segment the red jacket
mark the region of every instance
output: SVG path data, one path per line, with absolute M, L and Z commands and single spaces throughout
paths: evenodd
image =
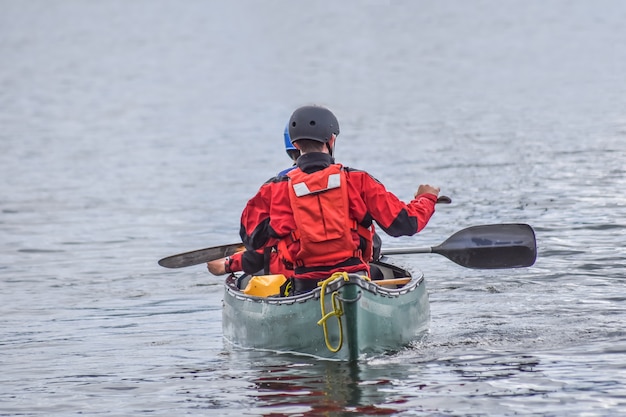
M 437 196 L 430 194 L 422 194 L 406 205 L 380 183 L 366 172 L 344 167 L 348 196 L 350 217 L 363 227 L 369 228 L 374 220 L 385 233 L 395 237 L 412 235 L 422 230 L 426 225 L 434 212 Z M 274 178 L 263 184 L 255 196 L 249 200 L 241 216 L 240 236 L 247 249 L 242 258 L 242 268 L 247 273 L 253 273 L 263 268 L 263 256 L 255 250 L 268 246 L 276 246 L 282 240 L 290 237 L 296 226 L 290 201 L 290 190 L 289 177 L 283 176 Z M 368 270 L 367 263 L 357 257 L 349 257 L 332 265 L 309 267 L 300 267 L 296 265 L 294 277 L 300 278 L 323 279 L 338 271 L 355 272 Z M 301 156 L 298 160 L 298 168 L 307 174 L 327 168 L 335 162 L 330 155 L 323 153 L 310 153 Z M 298 250 L 295 243 L 287 246 L 293 257 Z M 355 243 L 360 243 L 360 237 L 354 232 L 353 239 Z

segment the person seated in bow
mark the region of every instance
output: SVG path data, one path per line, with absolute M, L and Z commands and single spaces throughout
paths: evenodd
M 275 248 L 269 248 L 258 249 L 258 255 L 263 257 L 263 267 L 254 273 L 273 274 L 282 274 L 288 278 L 292 275 L 293 269 L 290 265 L 286 265 L 279 257 Z M 233 255 L 215 260 L 207 263 L 207 268 L 211 274 L 219 276 L 229 273 L 243 271 L 244 255 L 244 250 Z M 284 131 L 283 139 L 286 153 L 293 162 L 291 166 L 279 172 L 276 176 L 281 177 L 296 167 L 296 160 L 300 155 L 300 151 L 291 144 L 288 128 L 286 124 Z

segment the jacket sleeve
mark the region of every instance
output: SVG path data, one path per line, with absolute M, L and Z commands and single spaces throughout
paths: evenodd
M 263 247 L 269 238 L 270 208 L 270 201 L 267 195 L 269 191 L 266 183 L 259 190 L 256 195 L 249 200 L 241 215 L 240 236 L 247 250 L 255 250 Z
M 272 180 L 270 180 L 263 185 L 259 190 L 256 195 L 249 200 L 241 215 L 240 236 L 247 250 L 242 254 L 241 263 L 241 270 L 249 274 L 254 274 L 264 269 L 264 254 L 263 249 L 267 244 L 271 244 L 270 212 Z
M 246 252 L 237 252 L 229 257 L 230 261 L 229 268 L 231 272 L 238 272 L 243 270 L 242 267 L 242 260 L 243 254 Z
M 255 274 L 264 269 L 264 258 L 263 249 L 255 251 L 244 251 L 236 253 L 230 257 L 230 272 L 237 272 L 242 271 L 248 274 Z
M 264 269 L 264 256 L 262 252 L 256 251 L 246 251 L 242 253 L 241 264 L 241 270 L 248 274 L 255 274 Z
M 422 194 L 413 199 L 407 204 L 403 202 L 391 192 L 387 191 L 383 184 L 378 181 L 365 172 L 360 172 L 360 177 L 361 181 L 356 181 L 360 186 L 362 198 L 370 215 L 377 223 L 383 231 L 391 236 L 397 237 L 402 236 L 410 236 L 422 230 L 426 225 L 435 211 L 435 204 L 438 197 L 433 194 Z

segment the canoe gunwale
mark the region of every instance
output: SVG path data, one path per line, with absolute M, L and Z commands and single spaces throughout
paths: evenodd
M 394 265 L 385 264 L 381 262 L 381 265 L 405 272 L 405 277 L 411 280 L 397 289 L 378 285 L 376 280 L 367 280 L 356 274 L 348 274 L 349 279 L 347 281 L 340 277 L 327 284 L 325 295 L 330 294 L 349 284 L 353 284 L 372 294 L 393 298 L 401 296 L 417 289 L 424 282 L 424 276 L 422 272 L 412 274 Z M 236 299 L 269 304 L 288 305 L 305 302 L 311 299 L 319 299 L 321 295 L 321 286 L 307 293 L 294 296 L 282 297 L 262 297 L 249 295 L 244 293 L 238 288 L 237 283 L 238 275 L 232 274 L 225 279 L 225 289 L 228 294 Z M 346 302 L 357 301 L 355 300 L 346 300 Z

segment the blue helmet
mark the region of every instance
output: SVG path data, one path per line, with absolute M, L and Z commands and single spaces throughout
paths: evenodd
M 288 124 L 285 126 L 284 135 L 285 148 L 288 153 L 290 153 L 287 151 L 293 150 L 297 150 L 291 142 L 291 141 L 289 133 L 289 124 Z
M 286 152 L 290 158 L 294 161 L 300 156 L 300 151 L 292 144 L 289 132 L 289 124 L 287 124 L 284 131 L 284 140 L 285 148 Z

